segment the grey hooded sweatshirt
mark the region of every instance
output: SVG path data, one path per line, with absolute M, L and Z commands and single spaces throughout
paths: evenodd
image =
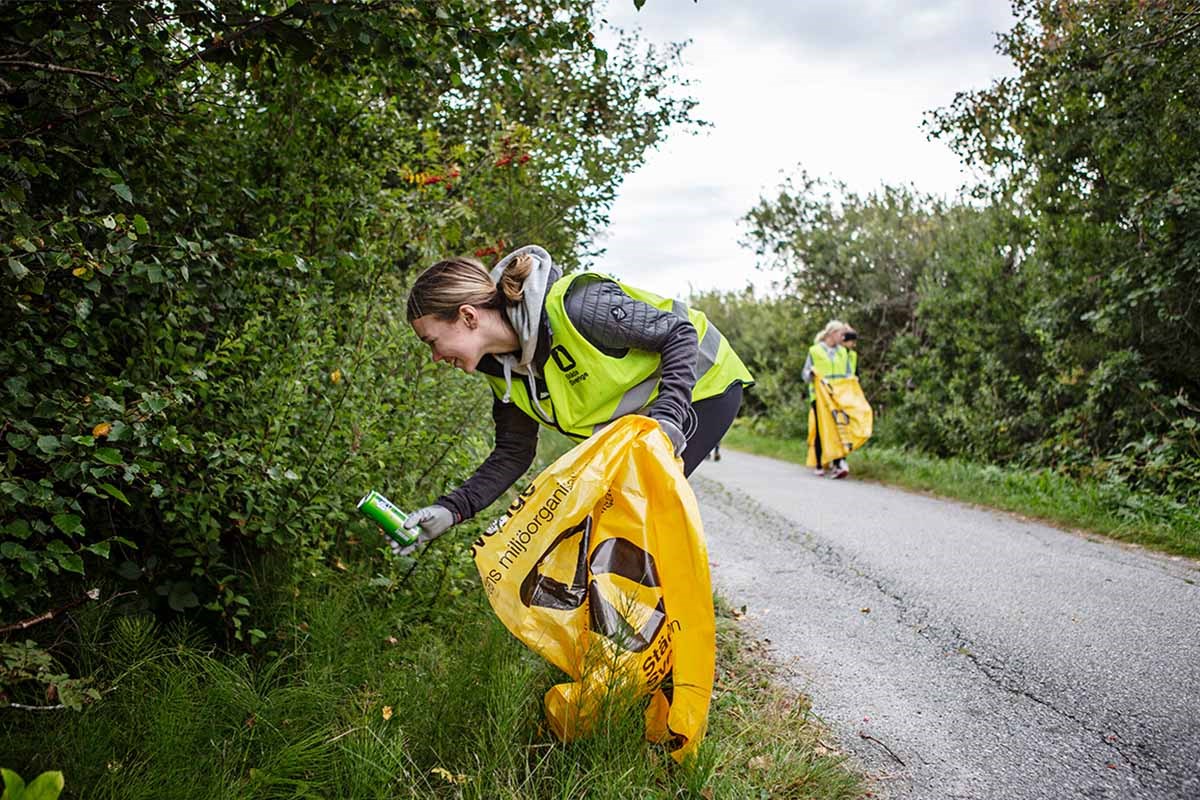
M 654 419 L 667 420 L 690 437 L 696 424 L 690 394 L 697 380 L 698 336 L 691 322 L 630 297 L 613 281 L 598 275 L 574 281 L 564 299 L 565 313 L 582 336 L 605 354 L 621 358 L 630 348 L 656 352 L 661 356 L 659 394 L 644 413 Z M 526 380 L 537 411 L 543 411 L 536 400 L 549 398 L 542 376 L 550 351 L 550 333 L 544 308 L 546 293 L 561 274 L 545 250 L 532 245 L 512 252 L 493 269 L 492 276 L 496 281 L 511 260 L 524 252 L 532 255 L 536 265 L 524 284 L 523 302 L 506 310 L 521 347 L 513 353 L 484 356 L 477 367 L 482 373 L 505 378 L 510 387 L 513 380 Z M 491 504 L 523 475 L 535 459 L 539 423 L 505 398 L 493 398 L 492 414 L 495 425 L 494 448 L 486 459 L 462 485 L 435 501 L 454 513 L 457 522 L 468 519 Z M 545 411 L 546 423 L 554 427 L 553 417 Z

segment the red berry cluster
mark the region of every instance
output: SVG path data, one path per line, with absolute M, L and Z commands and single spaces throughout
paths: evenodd
M 405 180 L 413 184 L 420 186 L 430 186 L 439 184 L 443 184 L 447 191 L 450 189 L 454 180 L 460 177 L 461 173 L 457 167 L 452 167 L 444 173 L 424 172 L 417 172 L 407 171 L 404 176 Z
M 514 145 L 509 137 L 504 137 L 501 141 L 501 155 L 493 164 L 498 167 L 507 166 L 514 164 L 518 166 L 523 165 L 531 159 L 531 154 L 527 151 L 518 153 L 518 147 Z
M 502 239 L 498 239 L 494 246 L 487 247 L 478 249 L 474 251 L 474 255 L 479 258 L 483 258 L 492 255 L 499 257 L 503 254 L 507 243 Z

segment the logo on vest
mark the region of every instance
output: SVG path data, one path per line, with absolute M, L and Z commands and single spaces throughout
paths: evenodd
M 560 370 L 565 373 L 575 369 L 577 363 L 563 345 L 556 345 L 551 350 L 551 356 Z
M 576 361 L 563 345 L 556 345 L 551 349 L 550 354 L 555 363 L 570 385 L 574 386 L 589 377 L 589 372 L 578 370 Z

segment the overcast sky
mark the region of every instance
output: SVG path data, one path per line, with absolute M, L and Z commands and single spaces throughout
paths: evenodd
M 640 29 L 649 42 L 692 40 L 684 55 L 691 95 L 699 101 L 694 113 L 714 126 L 698 136 L 675 134 L 648 157 L 646 165 L 626 179 L 611 213 L 612 224 L 599 240 L 608 252 L 594 267 L 662 295 L 683 297 L 692 289 L 740 289 L 750 282 L 764 290 L 779 276 L 755 270 L 753 252 L 736 245 L 745 229 L 737 220 L 802 165 L 811 175 L 841 180 L 863 194 L 886 184 L 910 184 L 920 191 L 951 195 L 970 177 L 944 143 L 927 140 L 920 124 L 926 111 L 948 105 L 957 91 L 987 87 L 996 78 L 1013 72 L 1010 62 L 995 52 L 996 33 L 1010 29 L 1012 20 L 1007 0 L 648 0 L 639 13 L 631 0 L 610 0 L 605 17 L 615 26 Z

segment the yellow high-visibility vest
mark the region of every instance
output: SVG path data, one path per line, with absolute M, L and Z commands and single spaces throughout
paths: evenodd
M 854 374 L 849 350 L 842 346 L 838 345 L 832 358 L 831 358 L 823 345 L 819 342 L 812 345 L 809 350 L 809 355 L 812 360 L 814 373 L 819 374 L 822 378 L 829 379 L 848 377 Z M 809 391 L 810 399 L 816 398 L 810 382 Z
M 565 311 L 564 300 L 569 287 L 577 280 L 612 280 L 596 273 L 580 272 L 559 279 L 549 288 L 544 305 L 551 336 L 550 351 L 542 376 L 550 398 L 537 400 L 546 417 L 531 402 L 528 385 L 522 376 L 513 376 L 510 398 L 523 412 L 544 426 L 553 427 L 572 437 L 583 439 L 625 414 L 643 412 L 659 394 L 661 354 L 632 348 L 620 357 L 609 356 L 594 346 L 577 330 Z M 752 385 L 753 377 L 727 341 L 702 312 L 689 308 L 686 304 L 617 282 L 618 286 L 631 297 L 691 322 L 700 340 L 696 371 L 698 378 L 691 395 L 693 402 L 722 394 L 734 381 Z M 506 390 L 505 378 L 488 375 L 487 379 L 497 397 L 503 397 Z

